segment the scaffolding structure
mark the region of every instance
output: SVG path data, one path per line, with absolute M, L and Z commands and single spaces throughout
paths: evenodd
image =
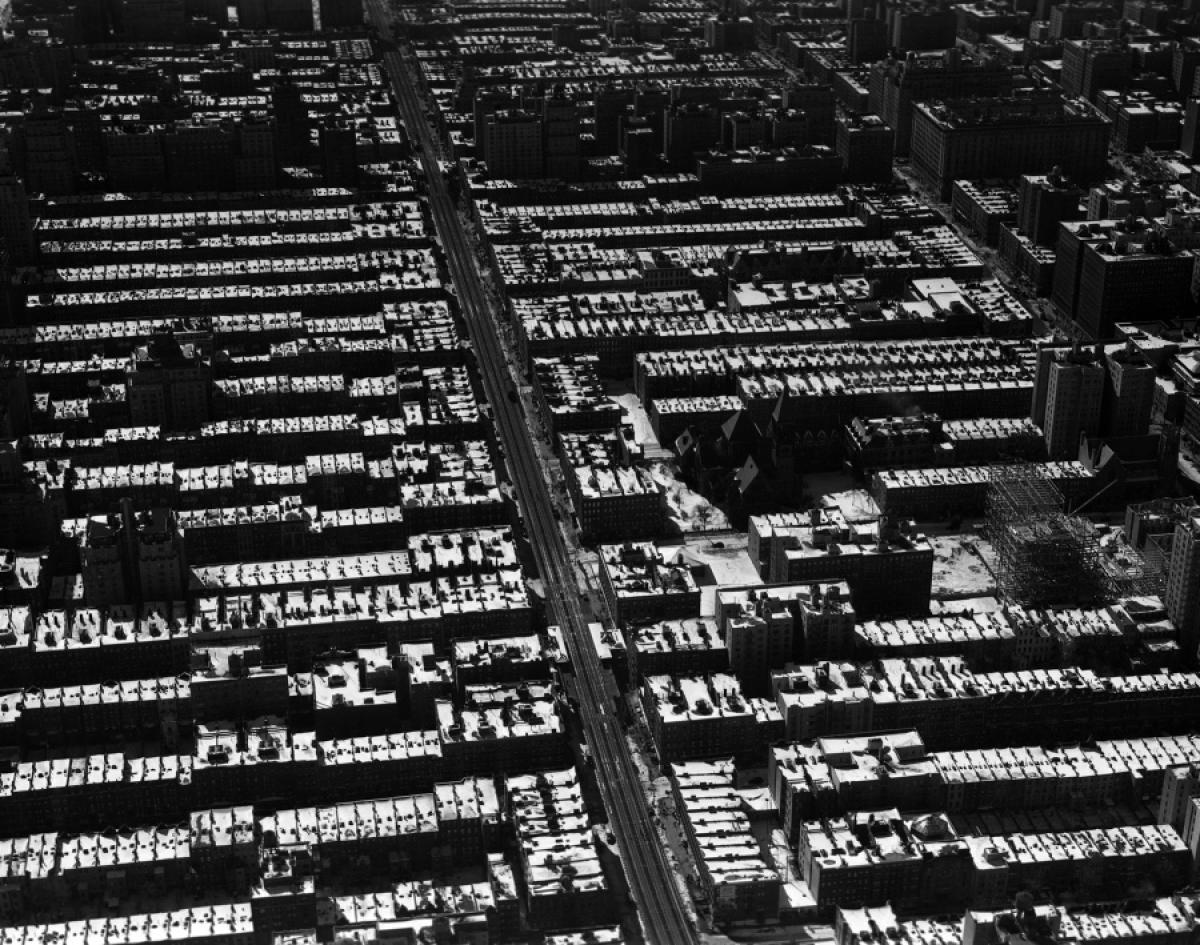
M 1147 559 L 1142 553 L 1128 545 L 1124 545 L 1114 554 L 1103 548 L 1100 561 L 1102 579 L 1106 598 L 1111 601 L 1134 597 L 1163 597 L 1166 590 L 1166 570 L 1156 562 Z
M 1193 498 L 1163 497 L 1127 506 L 1122 542 L 1115 542 L 1105 549 L 1104 564 L 1113 597 L 1164 597 L 1175 527 L 1193 515 L 1198 506 Z
M 1176 527 L 1194 516 L 1200 508 L 1194 498 L 1163 497 L 1129 506 L 1126 513 L 1125 534 L 1130 546 L 1138 552 L 1147 580 L 1153 583 L 1160 594 L 1164 592 Z M 1145 593 L 1155 593 L 1148 589 Z
M 988 535 L 997 554 L 997 591 L 1003 600 L 1031 607 L 1088 606 L 1100 603 L 1108 596 L 1100 558 L 1100 537 L 1094 525 L 1086 519 L 1064 513 L 1064 495 L 1034 464 L 1017 463 L 991 467 L 987 504 Z

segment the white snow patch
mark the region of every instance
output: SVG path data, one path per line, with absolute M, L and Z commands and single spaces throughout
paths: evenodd
M 996 589 L 993 571 L 995 554 L 989 543 L 980 536 L 943 535 L 930 537 L 935 553 L 932 594 L 934 598 L 946 599 L 984 597 L 994 594 Z
M 724 512 L 676 478 L 673 469 L 666 463 L 658 462 L 651 465 L 648 471 L 665 494 L 670 517 L 683 533 L 699 531 L 727 529 L 731 526 Z
M 638 445 L 654 448 L 660 447 L 659 443 L 646 410 L 636 393 L 625 391 L 615 392 L 610 389 L 609 399 L 621 407 L 623 413 L 622 422 L 633 425 L 635 441 Z

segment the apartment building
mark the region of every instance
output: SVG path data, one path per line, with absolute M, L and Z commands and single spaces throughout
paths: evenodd
M 1060 166 L 1070 177 L 1085 183 L 1103 176 L 1112 124 L 1088 105 L 1049 93 L 974 101 L 963 99 L 918 103 L 913 110 L 912 151 L 913 166 L 944 198 L 949 198 L 952 182 L 957 179 L 1013 178 L 1031 168 Z
M 672 765 L 671 786 L 677 810 L 698 869 L 701 889 L 716 921 L 771 918 L 779 912 L 781 876 L 763 855 L 734 786 L 734 766 L 729 760 L 707 762 L 683 762 Z

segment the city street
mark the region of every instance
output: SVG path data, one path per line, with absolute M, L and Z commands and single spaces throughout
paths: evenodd
M 629 752 L 621 725 L 612 710 L 611 686 L 591 644 L 587 626 L 591 619 L 590 607 L 581 599 L 570 553 L 553 513 L 554 506 L 537 449 L 522 399 L 507 396 L 520 383 L 511 373 L 469 236 L 447 191 L 432 132 L 425 119 L 421 100 L 403 56 L 390 52 L 385 60 L 406 128 L 420 141 L 431 211 L 474 347 L 481 377 L 497 421 L 497 433 L 504 444 L 525 527 L 546 589 L 547 604 L 563 631 L 580 683 L 580 707 L 587 737 L 597 761 L 597 776 L 649 942 L 665 945 L 695 941 L 695 932 L 677 893 L 674 872 L 663 851 L 651 814 L 643 801 L 638 773 Z M 369 13 L 382 35 L 389 35 L 390 21 L 382 0 L 370 0 Z

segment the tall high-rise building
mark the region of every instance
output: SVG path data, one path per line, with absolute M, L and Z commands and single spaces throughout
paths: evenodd
M 353 28 L 362 26 L 364 14 L 363 0 L 320 0 L 319 5 L 320 25 L 322 29 Z
M 120 35 L 137 41 L 180 39 L 186 23 L 184 0 L 120 0 Z
M 1200 795 L 1200 765 L 1189 764 L 1167 769 L 1164 773 L 1157 822 L 1161 824 L 1168 824 L 1182 832 L 1191 799 Z
M 1046 403 L 1042 426 L 1049 458 L 1055 460 L 1076 458 L 1081 432 L 1093 436 L 1099 433 L 1105 380 L 1105 371 L 1092 352 L 1077 349 L 1058 349 L 1046 364 Z
M 1200 68 L 1200 41 L 1195 38 L 1185 36 L 1178 39 L 1174 44 L 1172 71 L 1172 78 L 1177 92 L 1180 96 L 1185 98 L 1191 94 L 1198 68 Z
M 79 0 L 75 9 L 75 22 L 81 41 L 88 43 L 99 43 L 111 38 L 115 16 L 113 0 Z
M 115 515 L 90 517 L 80 539 L 80 557 L 84 600 L 89 607 L 103 608 L 115 603 L 127 603 L 131 601 L 127 548 L 122 517 Z
M 1066 222 L 1060 226 L 1056 255 L 1052 300 L 1060 315 L 1076 324 L 1082 337 L 1094 341 L 1114 338 L 1118 322 L 1140 322 L 1185 315 L 1193 309 L 1192 288 L 1195 259 L 1193 252 L 1176 248 L 1161 229 L 1141 221 L 1111 220 Z
M 35 255 L 36 247 L 28 198 L 22 181 L 13 174 L 0 176 L 0 237 L 11 259 L 18 264 L 31 261 Z
M 238 128 L 238 142 L 234 166 L 235 186 L 238 191 L 270 190 L 276 186 L 276 123 L 274 118 L 265 114 L 245 115 Z
M 77 164 L 72 133 L 64 117 L 56 113 L 26 116 L 21 129 L 24 141 L 23 176 L 28 192 L 52 195 L 73 194 L 77 188 Z
M 664 116 L 664 151 L 669 161 L 685 166 L 694 163 L 695 154 L 721 145 L 722 113 L 711 104 L 688 102 L 671 106 Z
M 326 186 L 355 186 L 357 179 L 357 158 L 356 129 L 350 122 L 329 115 L 325 120 L 319 131 L 319 144 L 323 176 Z
M 1109 353 L 1107 357 L 1107 383 L 1105 392 L 1103 430 L 1106 435 L 1112 437 L 1136 436 L 1146 434 L 1149 429 L 1156 385 L 1156 372 L 1146 358 L 1130 343 L 1125 347 Z
M 873 7 L 860 16 L 851 16 L 847 21 L 847 45 L 851 61 L 856 64 L 876 62 L 886 53 L 888 42 L 888 30 L 886 22 L 882 16 L 876 16 Z
M 519 108 L 519 96 L 505 89 L 479 88 L 471 103 L 474 137 L 478 147 L 482 149 L 485 142 L 487 121 L 496 111 Z M 486 162 L 486 155 L 481 151 L 480 155 Z
M 722 125 L 722 141 L 724 146 L 734 150 L 744 150 L 755 147 L 767 146 L 770 134 L 767 116 L 761 112 L 739 111 L 724 114 Z
M 835 150 L 841 159 L 844 181 L 855 183 L 871 182 L 886 183 L 892 179 L 892 164 L 895 136 L 893 130 L 876 115 L 853 116 L 846 114 L 839 117 L 837 122 Z
M 167 173 L 164 143 L 164 130 L 162 126 L 139 123 L 131 123 L 104 133 L 104 146 L 110 187 L 115 190 L 136 193 L 161 191 L 166 189 Z
M 581 157 L 580 123 L 575 102 L 558 86 L 542 103 L 542 125 L 544 137 L 544 171 L 547 177 L 571 181 L 579 178 Z
M 16 440 L 28 433 L 31 425 L 31 401 L 26 369 L 19 364 L 10 363 L 0 366 L 0 440 Z
M 1038 245 L 1054 246 L 1058 238 L 1059 223 L 1079 219 L 1085 214 L 1080 203 L 1084 192 L 1055 169 L 1049 175 L 1023 175 L 1020 179 L 1018 201 L 1018 227 L 1023 234 Z
M 1184 110 L 1184 118 L 1181 135 L 1180 149 L 1191 161 L 1200 158 L 1200 98 L 1192 97 L 1187 100 Z
M 1064 221 L 1059 227 L 1055 246 L 1056 254 L 1051 299 L 1059 314 L 1067 319 L 1073 319 L 1078 300 L 1080 276 L 1085 249 L 1089 243 L 1103 241 L 1106 223 L 1076 222 Z
M 1057 41 L 1082 37 L 1086 24 L 1092 21 L 1100 21 L 1117 16 L 1118 12 L 1114 5 L 1103 0 L 1085 0 L 1085 2 L 1068 2 L 1054 4 L 1050 10 L 1050 37 Z
M 42 41 L 26 36 L 20 40 L 7 42 L 0 50 L 0 82 L 7 88 L 19 88 L 48 90 L 63 93 L 73 77 L 73 67 L 70 47 L 64 42 L 47 39 Z
M 753 43 L 754 33 L 752 21 L 747 17 L 717 15 L 709 18 L 704 25 L 704 38 L 707 45 L 717 52 L 727 52 L 744 48 Z
M 973 44 L 982 42 L 989 35 L 1019 34 L 1023 31 L 1028 32 L 1030 18 L 1022 16 L 1015 4 L 997 5 L 953 4 L 957 25 L 957 37 Z
M 163 508 L 135 511 L 131 500 L 124 499 L 117 514 L 91 516 L 80 538 L 80 556 L 85 600 L 89 606 L 104 607 L 116 603 L 182 600 L 186 593 L 187 570 L 183 536 L 175 511 Z
M 593 100 L 593 126 L 597 152 L 603 154 L 614 154 L 620 149 L 620 141 L 621 121 L 627 110 L 633 104 L 634 94 L 632 89 L 619 86 L 603 86 L 595 92 Z
M 138 426 L 152 425 L 171 430 L 196 431 L 209 418 L 212 377 L 211 366 L 192 344 L 181 345 L 170 335 L 155 337 L 150 343 L 136 349 L 126 372 L 126 390 L 131 422 Z
M 654 143 L 655 153 L 665 152 L 665 143 L 664 116 L 673 103 L 664 84 L 647 84 L 638 87 L 635 91 L 633 105 L 633 116 L 646 119 L 655 136 Z
M 1197 652 L 1200 645 L 1200 515 L 1195 515 L 1176 526 L 1171 548 L 1171 554 L 1167 577 L 1166 604 L 1168 614 L 1177 628 L 1181 649 L 1186 660 L 1191 664 L 1197 663 Z
M 543 144 L 543 122 L 539 116 L 519 109 L 503 109 L 486 116 L 484 124 L 483 157 L 493 178 L 536 179 L 544 177 Z
M 835 100 L 832 86 L 824 83 L 813 83 L 809 84 L 793 83 L 785 88 L 782 103 L 784 108 L 802 111 L 806 115 L 808 139 L 807 143 L 829 145 L 833 145 L 835 134 Z
M 132 548 L 131 560 L 132 570 L 136 576 L 138 598 L 143 601 L 171 601 L 186 597 L 187 571 L 182 532 L 175 511 L 168 509 L 156 508 L 135 513 L 126 527 L 132 526 L 131 542 Z
M 271 107 L 275 115 L 277 157 L 280 164 L 306 159 L 310 146 L 311 132 L 315 126 L 303 99 L 303 94 L 298 84 L 289 80 L 274 83 L 271 96 Z
M 312 0 L 268 0 L 267 7 L 271 27 L 279 30 L 300 32 L 312 30 L 314 26 L 314 13 Z
M 763 595 L 741 613 L 725 621 L 725 644 L 727 648 L 730 667 L 741 682 L 745 691 L 752 694 L 769 691 L 769 670 L 783 666 L 792 656 L 797 621 L 794 607 L 788 601 Z
M 1106 89 L 1122 90 L 1128 87 L 1133 72 L 1134 52 L 1130 46 L 1111 41 L 1079 39 L 1066 41 L 1063 46 L 1062 65 L 1062 87 L 1065 94 L 1071 97 L 1082 97 L 1092 101 L 1099 91 Z
M 1033 393 L 1031 403 L 1030 419 L 1040 428 L 1044 422 L 1045 417 L 1050 366 L 1062 350 L 1061 346 L 1043 340 L 1036 349 L 1036 368 Z
M 228 191 L 235 186 L 234 162 L 238 131 L 232 123 L 215 120 L 177 121 L 163 140 L 163 147 L 168 189 L 179 192 Z
M 886 17 L 889 46 L 903 52 L 914 50 L 945 49 L 955 46 L 957 25 L 955 11 L 947 5 L 896 4 L 888 7 Z
M 270 28 L 286 31 L 311 31 L 314 26 L 313 0 L 237 0 L 239 23 L 243 28 L 257 29 Z
M 240 27 L 244 29 L 265 29 L 269 23 L 267 4 L 266 0 L 237 0 L 238 22 Z
M 229 21 L 229 7 L 228 0 L 185 0 L 184 9 L 186 17 L 198 17 L 218 26 L 227 26 Z
M 976 58 L 956 48 L 932 53 L 909 52 L 904 58 L 889 57 L 872 64 L 869 82 L 869 108 L 895 130 L 896 154 L 909 154 L 914 106 L 918 101 L 955 99 L 971 97 L 996 97 L 1011 94 L 1014 87 L 1014 75 L 993 58 Z
M 658 153 L 656 147 L 658 136 L 645 119 L 632 117 L 622 123 L 620 154 L 627 169 L 632 173 L 640 173 L 654 166 L 658 161 Z
M 776 148 L 791 147 L 802 147 L 808 143 L 808 130 L 807 117 L 804 112 L 797 109 L 780 109 L 767 118 L 771 145 Z
M 1124 321 L 1148 321 L 1168 315 L 1172 317 L 1186 316 L 1193 308 L 1191 288 L 1195 267 L 1195 255 L 1190 251 L 1177 249 L 1164 237 L 1153 237 L 1140 242 L 1118 239 L 1085 247 L 1080 275 L 1079 294 L 1075 312 L 1075 322 L 1089 340 L 1100 340 L 1114 338 L 1116 323 Z
M 1095 180 L 1106 174 L 1111 122 L 1089 105 L 1052 94 L 1039 93 L 1008 98 L 920 103 L 914 108 L 911 151 L 914 170 L 936 187 L 943 198 L 948 197 L 954 179 L 1012 178 L 1036 168 L 1059 165 L 1065 173 L 1082 182 Z

